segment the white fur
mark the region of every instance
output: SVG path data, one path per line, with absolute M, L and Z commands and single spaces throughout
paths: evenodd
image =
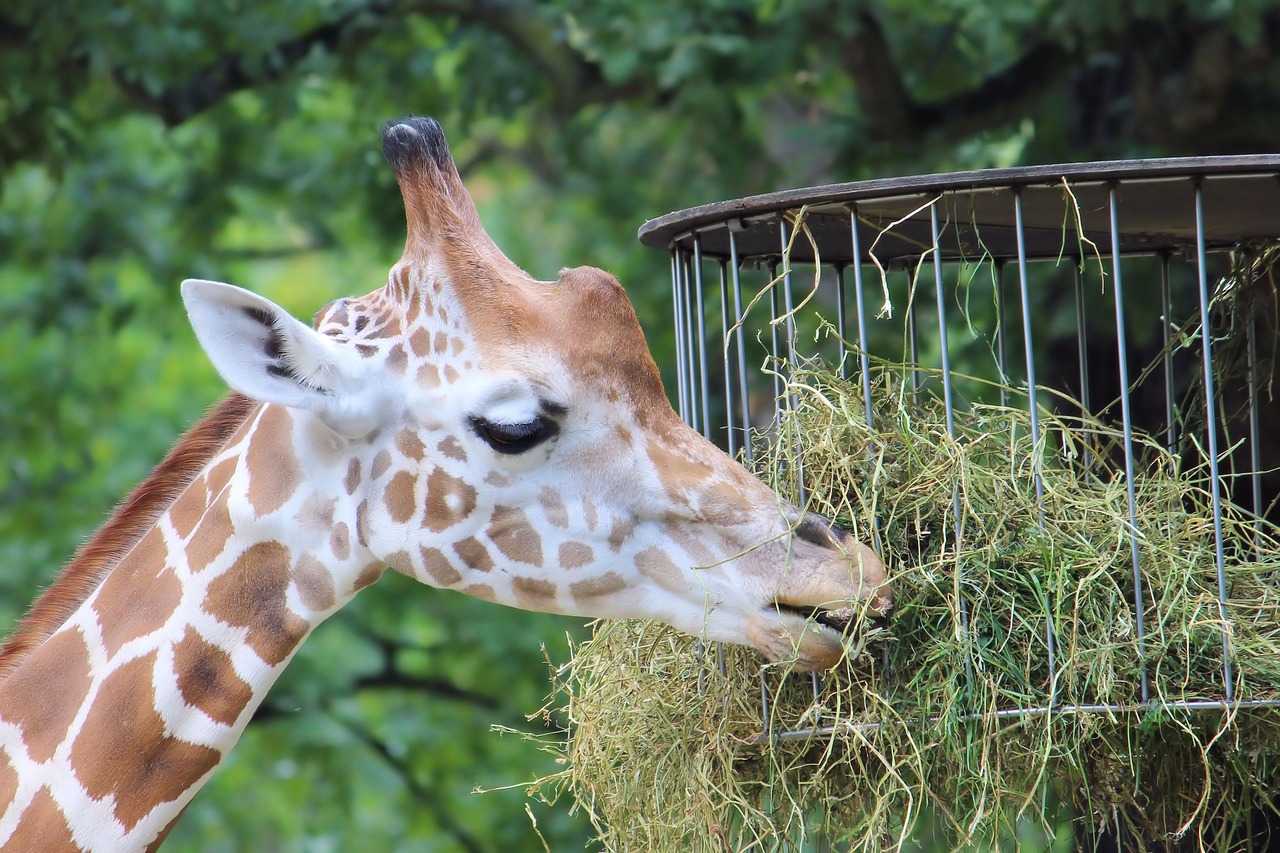
M 256 400 L 314 412 L 335 432 L 349 438 L 358 438 L 378 427 L 385 414 L 385 397 L 377 392 L 378 383 L 367 382 L 369 369 L 352 347 L 316 332 L 267 299 L 242 288 L 218 282 L 190 279 L 182 282 L 182 294 L 195 335 L 221 376 L 235 389 Z M 283 363 L 297 378 L 277 375 L 268 370 L 276 362 L 267 355 L 267 343 L 273 333 L 279 340 Z M 271 317 L 271 330 L 245 312 L 253 310 Z

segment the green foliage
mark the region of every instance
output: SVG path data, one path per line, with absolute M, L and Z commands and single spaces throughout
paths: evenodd
M 402 239 L 402 215 L 393 180 L 376 148 L 379 123 L 412 112 L 441 118 L 495 240 L 536 275 L 550 278 L 563 265 L 589 262 L 620 274 L 666 370 L 671 349 L 667 260 L 632 239 L 641 221 L 675 208 L 793 185 L 942 169 L 1143 153 L 1189 153 L 1275 146 L 1269 110 L 1228 109 L 1228 104 L 1273 104 L 1280 89 L 1276 16 L 1266 1 L 982 4 L 968 0 L 718 0 L 706 4 L 507 0 L 317 0 L 288 4 L 11 0 L 0 11 L 0 550 L 0 625 L 9 625 L 112 506 L 223 391 L 183 321 L 176 285 L 185 276 L 225 279 L 265 293 L 305 318 L 331 298 L 379 287 Z M 540 732 L 525 718 L 547 690 L 541 642 L 558 661 L 575 621 L 520 615 L 387 578 L 317 633 L 271 696 L 243 743 L 175 830 L 170 849 L 543 850 L 518 795 L 469 793 L 545 773 L 529 746 L 488 733 L 491 723 Z M 551 849 L 581 849 L 588 829 L 561 809 L 535 815 Z

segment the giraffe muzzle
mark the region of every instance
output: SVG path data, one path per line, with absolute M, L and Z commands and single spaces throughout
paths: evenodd
M 880 621 L 892 608 L 891 592 L 883 563 L 874 552 L 841 527 L 816 514 L 806 513 L 793 521 L 791 562 L 765 612 L 747 628 L 753 644 L 772 660 L 794 659 L 798 669 L 825 669 L 836 665 L 842 659 L 850 636 L 868 623 Z

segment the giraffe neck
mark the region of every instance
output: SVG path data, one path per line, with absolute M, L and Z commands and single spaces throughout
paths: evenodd
M 142 850 L 159 843 L 187 803 L 237 741 L 259 703 L 311 629 L 381 574 L 381 567 L 359 542 L 359 507 L 344 482 L 349 465 L 338 439 L 308 417 L 272 405 L 259 407 L 68 618 L 0 680 L 0 839 L 9 839 L 1 850 Z

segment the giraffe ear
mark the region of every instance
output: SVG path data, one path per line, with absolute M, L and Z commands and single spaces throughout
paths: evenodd
M 347 347 L 311 329 L 270 300 L 241 288 L 218 282 L 190 279 L 183 281 L 181 291 L 196 337 L 219 373 L 230 386 L 255 400 L 313 411 L 337 433 L 353 438 L 365 435 L 377 427 L 380 413 L 362 360 Z

